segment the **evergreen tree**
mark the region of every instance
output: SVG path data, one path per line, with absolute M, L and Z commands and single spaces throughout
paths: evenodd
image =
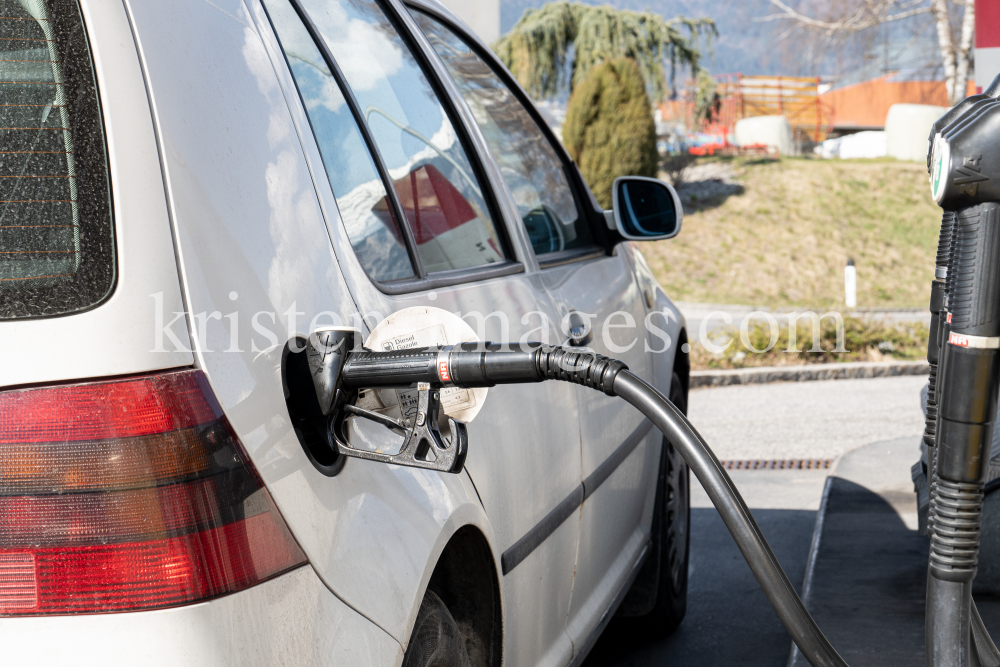
M 594 67 L 580 85 L 575 88 L 570 99 L 565 123 L 562 131 L 564 143 L 571 156 L 577 163 L 600 204 L 605 208 L 612 208 L 612 184 L 616 177 L 627 175 L 656 177 L 658 156 L 652 108 L 640 68 L 636 61 L 629 58 L 615 58 Z

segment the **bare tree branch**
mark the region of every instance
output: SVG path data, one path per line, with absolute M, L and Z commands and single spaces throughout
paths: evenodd
M 879 2 L 869 2 L 841 20 L 832 22 L 815 19 L 800 13 L 780 0 L 768 0 L 771 4 L 783 11 L 779 14 L 775 14 L 754 18 L 755 22 L 767 22 L 781 20 L 792 20 L 802 25 L 828 32 L 857 32 L 886 23 L 897 21 L 932 12 L 932 8 L 926 5 L 891 13 L 892 9 L 902 4 L 891 0 L 883 0 Z M 910 8 L 923 3 L 904 3 Z
M 882 25 L 900 21 L 921 15 L 932 15 L 935 23 L 949 101 L 953 105 L 965 95 L 972 55 L 975 21 L 975 0 L 857 0 L 841 4 L 833 2 L 827 3 L 836 10 L 838 6 L 843 10 L 828 17 L 810 16 L 787 4 L 793 0 L 769 0 L 770 4 L 780 12 L 753 19 L 760 22 L 783 21 L 791 25 L 782 37 L 799 28 L 825 35 L 831 43 Z M 962 20 L 957 42 L 952 25 L 949 4 L 962 9 Z

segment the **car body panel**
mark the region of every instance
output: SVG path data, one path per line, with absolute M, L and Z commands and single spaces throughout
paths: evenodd
M 356 311 L 333 251 L 287 105 L 248 9 L 238 1 L 211 4 L 194 0 L 171 3 L 131 0 L 129 4 L 149 80 L 160 134 L 188 303 L 193 319 L 196 356 L 224 410 L 291 529 L 321 578 L 339 597 L 398 640 L 405 641 L 434 563 L 452 532 L 470 523 L 492 537 L 468 475 L 447 475 L 353 460 L 333 479 L 320 474 L 308 460 L 290 424 L 280 381 L 282 346 L 291 335 L 308 335 L 311 326 L 350 319 Z M 279 344 L 267 351 L 268 339 L 253 328 L 252 313 L 277 313 L 277 323 L 259 319 Z M 232 314 L 237 322 L 236 347 L 232 347 Z
M 332 595 L 308 565 L 244 591 L 200 604 L 145 612 L 14 618 L 0 620 L 0 643 L 4 648 L 4 665 L 68 665 L 101 667 L 120 665 L 211 667 L 263 667 L 272 665 L 381 667 L 401 663 L 403 652 L 398 642 Z
M 587 489 L 587 496 L 581 511 L 581 537 L 568 632 L 575 645 L 583 645 L 626 581 L 649 538 L 660 441 L 641 414 L 615 398 L 588 388 L 574 387 L 579 405 L 583 474 L 585 482 L 622 447 L 631 434 L 643 428 L 641 441 L 596 490 Z M 594 323 L 591 338 L 587 345 L 599 354 L 623 360 L 639 377 L 648 377 L 653 362 L 644 347 L 645 336 L 641 328 L 645 310 L 630 264 L 622 252 L 618 251 L 612 256 L 605 256 L 543 270 L 547 285 L 553 293 L 562 318 L 574 311 Z M 633 318 L 631 328 L 608 326 L 625 324 L 627 315 Z
M 184 309 L 179 284 L 155 136 L 142 75 L 126 14 L 120 3 L 85 0 L 80 4 L 90 33 L 91 48 L 104 118 L 112 187 L 117 261 L 117 284 L 110 298 L 91 310 L 60 317 L 0 322 L 0 386 L 7 386 L 144 372 L 192 364 L 188 333 L 183 317 L 170 328 L 183 347 L 177 350 L 166 336 L 162 351 L 157 351 L 157 333 Z
M 634 429 L 647 429 L 639 445 L 584 503 L 581 521 L 581 561 L 588 555 L 578 569 L 573 605 L 577 622 L 570 624 L 569 632 L 575 644 L 588 643 L 591 630 L 633 572 L 633 565 L 648 543 L 655 501 L 656 475 L 662 447 L 662 434 L 633 410 L 615 413 L 613 399 L 590 392 L 591 410 L 587 413 L 596 417 L 603 412 L 607 421 L 589 424 L 592 431 L 605 423 L 613 427 L 595 433 L 595 439 L 584 447 L 584 472 L 589 476 Z M 616 292 L 605 287 L 591 303 L 595 311 L 604 308 L 602 318 L 618 309 L 635 317 L 636 329 L 626 328 L 595 332 L 597 352 L 628 361 L 631 371 L 648 380 L 665 394 L 669 393 L 680 333 L 684 327 L 683 317 L 658 285 L 636 244 L 620 243 L 615 252 L 627 266 L 618 280 L 621 285 L 618 304 L 603 302 Z M 634 347 L 625 354 L 619 350 L 634 341 Z M 595 296 L 602 282 L 592 282 Z M 586 310 L 587 302 L 583 299 L 579 309 Z M 604 340 L 619 347 L 610 350 Z M 609 275 L 602 283 L 614 284 Z M 620 324 L 625 320 L 619 316 L 613 323 Z M 610 545 L 621 545 L 617 553 Z
M 503 551 L 525 535 L 581 483 L 578 430 L 567 430 L 550 416 L 555 413 L 576 424 L 576 401 L 572 386 L 549 384 L 493 388 L 487 405 L 469 426 L 470 450 L 465 466 L 483 504 L 493 532 L 495 550 Z M 368 277 L 353 252 L 306 115 L 276 40 L 269 33 L 266 15 L 255 1 L 251 6 L 281 82 L 307 158 L 333 244 L 346 279 L 364 315 L 366 330 L 390 313 L 414 306 L 426 306 L 467 315 L 478 312 L 486 317 L 485 321 L 470 315 L 468 321 L 484 340 L 519 340 L 534 331 L 533 338 L 555 339 L 554 312 L 550 296 L 529 263 L 525 273 L 398 296 L 383 294 Z M 571 592 L 579 530 L 578 521 L 571 519 L 558 528 L 528 559 L 503 578 L 505 621 L 505 652 L 515 664 L 532 664 L 541 655 L 543 664 L 566 664 L 572 655 L 572 646 L 564 631 Z M 517 228 L 521 224 L 513 204 L 500 205 L 518 261 L 532 254 Z M 473 122 L 472 140 L 484 162 L 489 161 L 495 174 L 500 174 Z M 541 333 L 539 312 L 544 314 L 549 329 Z M 511 420 L 510 406 L 517 405 L 517 420 Z
M 679 348 L 684 344 L 681 340 L 688 340 L 686 319 L 680 310 L 673 302 L 659 283 L 644 257 L 638 244 L 631 242 L 618 245 L 618 249 L 630 261 L 635 278 L 636 284 L 647 306 L 647 341 L 651 351 L 652 363 L 650 381 L 659 389 L 669 388 L 671 376 L 675 368 L 680 367 L 687 370 L 690 364 L 679 363 L 677 356 L 678 352 L 686 356 L 689 352 Z

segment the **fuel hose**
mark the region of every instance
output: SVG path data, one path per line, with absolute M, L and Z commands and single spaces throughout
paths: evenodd
M 822 632 L 805 607 L 760 530 L 740 493 L 709 446 L 687 419 L 663 394 L 630 372 L 623 362 L 574 348 L 549 347 L 538 344 L 504 345 L 488 343 L 468 343 L 457 346 L 385 352 L 362 350 L 349 353 L 340 378 L 345 388 L 396 387 L 426 382 L 441 386 L 454 386 L 468 388 L 558 380 L 586 386 L 623 399 L 637 409 L 654 424 L 681 454 L 710 497 L 774 610 L 795 643 L 814 667 L 848 667 L 846 663 Z
M 761 532 L 738 490 L 711 449 L 683 414 L 660 392 L 630 372 L 622 371 L 614 378 L 614 392 L 650 419 L 681 454 L 704 488 L 718 511 L 771 605 L 791 637 L 813 667 L 847 666 L 808 612 Z

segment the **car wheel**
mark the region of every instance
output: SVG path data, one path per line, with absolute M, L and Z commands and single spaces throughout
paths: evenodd
M 438 596 L 431 591 L 427 591 L 420 607 L 409 644 L 404 656 L 403 667 L 471 667 L 464 640 L 456 622 L 447 608 Z
M 689 469 L 679 452 L 664 438 L 665 467 L 660 517 L 662 521 L 659 554 L 660 564 L 656 602 L 652 610 L 640 620 L 650 635 L 665 636 L 677 628 L 685 616 L 688 581 L 690 522 L 690 502 Z M 686 414 L 687 406 L 687 397 L 678 374 L 673 373 L 669 398 L 674 405 Z

